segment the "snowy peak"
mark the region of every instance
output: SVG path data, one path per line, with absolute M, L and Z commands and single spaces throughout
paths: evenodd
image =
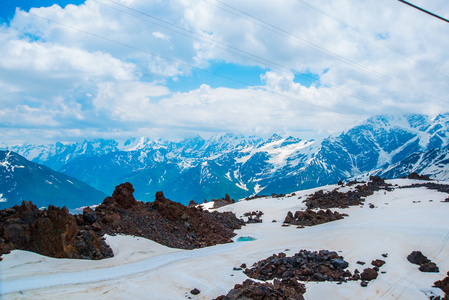
M 10 172 L 13 173 L 16 169 L 21 168 L 25 168 L 25 167 L 21 161 L 20 157 L 13 152 L 11 151 L 0 151 L 0 168 L 4 168 L 6 172 Z

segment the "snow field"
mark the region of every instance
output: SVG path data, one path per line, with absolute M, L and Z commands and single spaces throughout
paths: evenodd
M 292 255 L 302 249 L 315 250 L 327 249 L 336 251 L 348 261 L 351 272 L 369 267 L 372 260 L 381 258 L 387 262 L 380 270 L 385 272 L 363 289 L 358 281 L 339 284 L 329 282 L 321 283 L 310 282 L 306 284 L 307 291 L 304 296 L 309 299 L 427 299 L 430 293 L 439 294 L 439 290 L 432 287 L 434 281 L 444 278 L 449 268 L 449 203 L 441 203 L 449 195 L 424 188 L 396 189 L 391 192 L 380 191 L 366 198 L 364 206 L 338 210 L 349 215 L 346 219 L 297 230 L 296 226 L 282 227 L 282 222 L 289 210 L 293 212 L 306 208 L 302 202 L 307 195 L 320 189 L 331 190 L 338 186 L 329 186 L 322 188 L 297 192 L 295 196 L 280 198 L 263 198 L 240 202 L 217 209 L 221 211 L 233 211 L 239 218 L 246 212 L 258 210 L 264 212 L 262 224 L 249 224 L 236 232 L 235 240 L 242 236 L 251 236 L 258 239 L 250 242 L 240 242 L 187 251 L 169 248 L 148 240 L 126 236 L 108 236 L 107 240 L 114 250 L 115 258 L 98 261 L 55 259 L 23 251 L 15 251 L 5 256 L 0 265 L 0 293 L 2 299 L 185 299 L 212 299 L 227 292 L 237 283 L 241 283 L 247 278 L 242 271 L 232 271 L 245 262 L 249 267 L 254 263 L 275 253 L 283 252 Z M 420 251 L 439 266 L 440 273 L 421 273 L 417 266 L 409 263 L 406 258 L 414 250 Z M 389 183 L 407 185 L 416 182 L 411 180 L 394 180 Z M 190 294 L 192 288 L 198 288 L 201 292 L 197 297 Z M 377 207 L 371 210 L 367 203 L 372 203 Z M 355 263 L 360 260 L 367 263 L 363 266 Z M 382 257 L 382 253 L 389 253 L 387 258 Z

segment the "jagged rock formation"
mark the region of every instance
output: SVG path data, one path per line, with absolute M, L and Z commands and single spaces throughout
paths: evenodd
M 343 219 L 348 214 L 341 214 L 337 212 L 338 211 L 333 212 L 328 209 L 326 211 L 320 210 L 316 212 L 309 209 L 303 211 L 296 211 L 294 216 L 290 210 L 284 220 L 284 223 L 287 224 L 302 226 L 312 226 L 321 224 L 337 220 Z
M 191 249 L 232 242 L 233 230 L 241 228 L 243 221 L 236 218 L 234 214 L 229 212 L 223 213 L 203 211 L 194 207 L 188 207 L 165 198 L 163 192 L 157 192 L 155 201 L 146 203 L 135 200 L 133 195 L 134 189 L 130 183 L 125 183 L 116 187 L 112 197 L 108 197 L 94 210 L 103 230 L 109 234 L 123 234 L 139 236 L 153 240 L 166 246 L 185 249 Z
M 0 254 L 5 254 L 12 250 L 17 249 L 31 251 L 44 255 L 57 258 L 69 258 L 100 259 L 114 256 L 113 255 L 111 248 L 107 245 L 98 229 L 98 224 L 89 216 L 87 211 L 85 216 L 78 215 L 76 216 L 71 215 L 66 207 L 60 208 L 49 205 L 48 209 L 40 210 L 29 201 L 25 201 L 19 207 L 18 205 L 0 211 Z
M 235 200 L 230 198 L 231 197 L 227 194 L 225 194 L 225 197 L 221 199 L 212 199 L 213 203 L 213 207 L 211 208 L 215 209 L 231 204 L 235 203 Z
M 281 280 L 274 280 L 273 283 L 263 283 L 257 282 L 247 279 L 241 284 L 236 284 L 232 290 L 226 295 L 219 296 L 214 300 L 239 300 L 252 299 L 256 300 L 271 299 L 291 299 L 300 300 L 304 299 L 303 296 L 306 290 L 304 284 L 300 283 L 293 279 Z

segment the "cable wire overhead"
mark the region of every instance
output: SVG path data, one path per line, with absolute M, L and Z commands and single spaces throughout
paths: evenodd
M 432 16 L 436 18 L 446 22 L 449 23 L 449 20 L 442 17 L 431 12 L 413 4 L 409 2 L 402 0 L 398 0 L 398 1 L 410 6 L 414 8 Z

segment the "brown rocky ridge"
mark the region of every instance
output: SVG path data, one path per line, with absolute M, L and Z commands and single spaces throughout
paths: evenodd
M 99 259 L 113 256 L 112 250 L 105 242 L 98 224 L 95 218 L 87 213 L 83 215 L 71 215 L 66 207 L 60 208 L 50 205 L 48 209 L 40 210 L 29 201 L 23 201 L 19 207 L 18 205 L 0 211 L 0 254 L 6 254 L 15 249 L 30 251 L 55 258 Z
M 234 229 L 239 229 L 245 223 L 241 220 L 236 218 L 234 214 L 229 212 L 223 213 L 203 211 L 194 207 L 188 207 L 165 198 L 162 192 L 157 192 L 155 201 L 151 203 L 144 203 L 135 199 L 133 195 L 134 189 L 130 183 L 125 183 L 116 187 L 111 197 L 106 197 L 101 205 L 94 210 L 88 207 L 83 210 L 83 215 L 71 215 L 66 207 L 60 208 L 49 205 L 48 209 L 40 210 L 30 202 L 24 201 L 21 206 L 14 206 L 0 211 L 0 255 L 8 253 L 15 249 L 25 250 L 56 258 L 68 258 L 101 259 L 113 256 L 112 249 L 105 243 L 104 234 L 122 234 L 138 236 L 150 239 L 167 246 L 185 249 L 190 249 L 232 242 L 233 233 Z
M 369 182 L 362 184 L 360 182 L 356 182 L 355 191 L 349 191 L 345 193 L 341 192 L 336 189 L 326 193 L 322 190 L 318 191 L 311 195 L 304 201 L 308 209 L 317 209 L 340 208 L 348 208 L 349 206 L 362 205 L 364 202 L 364 198 L 371 195 L 376 191 L 381 190 L 392 190 L 391 185 L 386 183 L 383 179 L 378 176 L 371 176 Z M 349 187 L 353 183 L 348 183 Z
M 410 173 L 407 177 L 408 179 L 425 180 L 431 180 L 429 176 L 427 175 L 420 175 L 415 172 Z
M 230 198 L 231 197 L 227 194 L 225 194 L 225 197 L 221 199 L 212 199 L 213 204 L 212 209 L 217 209 L 217 208 L 225 206 L 231 204 L 235 203 L 235 200 Z
M 95 209 L 95 213 L 104 232 L 108 234 L 123 234 L 143 237 L 170 247 L 186 249 L 192 249 L 232 242 L 233 231 L 240 228 L 245 223 L 230 212 L 219 213 L 203 211 L 192 206 L 188 207 L 165 198 L 162 192 L 156 192 L 155 202 L 146 202 L 136 201 L 133 195 L 134 189 L 130 183 L 125 183 L 116 187 L 112 197 L 108 197 Z
M 414 188 L 425 187 L 428 189 L 432 189 L 436 190 L 440 192 L 449 194 L 449 185 L 445 184 L 438 183 L 432 182 L 427 182 L 423 183 L 416 183 L 409 186 L 400 187 L 403 188 Z

